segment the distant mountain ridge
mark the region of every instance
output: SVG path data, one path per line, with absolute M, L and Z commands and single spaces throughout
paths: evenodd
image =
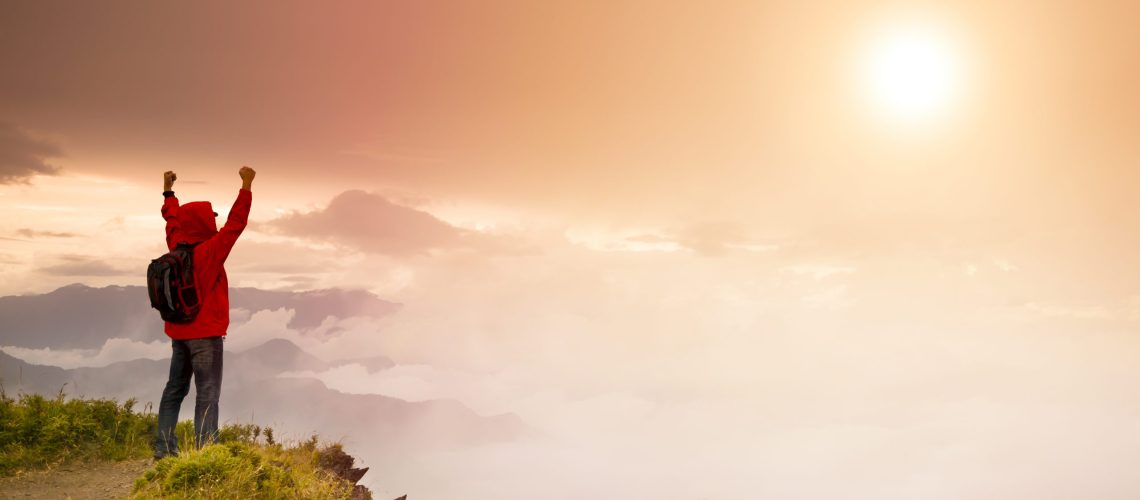
M 363 365 L 370 374 L 396 366 L 395 362 L 388 357 L 382 356 L 343 359 L 332 361 L 324 361 L 306 352 L 294 343 L 286 339 L 276 338 L 252 348 L 227 355 L 227 360 L 248 365 L 253 365 L 265 367 L 274 373 L 309 371 L 317 372 L 344 365 L 354 364 Z
M 349 364 L 362 365 L 371 374 L 396 366 L 392 360 L 383 356 L 325 361 L 281 337 L 242 351 L 226 351 L 220 410 L 222 423 L 256 423 L 272 426 L 282 439 L 303 439 L 313 433 L 351 442 L 361 458 L 370 463 L 405 459 L 411 451 L 445 450 L 524 439 L 538 434 L 515 414 L 479 415 L 457 400 L 410 401 L 377 394 L 348 394 L 331 389 L 315 378 L 295 377 L 297 373 L 324 371 Z M 143 287 L 69 285 L 46 294 L 0 297 L 0 345 L 40 349 L 92 349 L 102 347 L 108 339 L 119 338 L 141 341 L 164 339 L 158 315 L 150 307 Z M 93 398 L 137 399 L 137 408 L 155 411 L 169 372 L 169 358 L 121 361 L 98 367 L 64 368 L 31 364 L 0 350 L 0 385 L 10 397 L 23 393 Z M 362 291 L 328 290 L 309 292 L 288 292 L 238 288 L 231 290 L 231 307 L 255 311 L 289 308 L 295 312 L 290 326 L 305 335 L 330 317 L 382 317 L 395 312 L 402 306 Z M 180 413 L 181 419 L 192 419 L 195 395 L 193 384 Z
M 358 361 L 350 360 L 327 362 L 307 353 L 288 340 L 275 339 L 251 349 L 226 354 L 220 412 L 222 421 L 237 422 L 257 421 L 271 423 L 280 431 L 303 436 L 317 429 L 327 436 L 354 436 L 357 440 L 375 439 L 389 447 L 414 449 L 461 446 L 506 441 L 533 435 L 534 431 L 515 414 L 481 416 L 456 400 L 440 400 L 413 402 L 375 394 L 347 394 L 330 389 L 318 380 L 309 378 L 277 377 L 283 372 L 318 371 Z M 6 393 L 11 396 L 21 392 L 54 395 L 62 390 L 65 394 L 90 398 L 138 399 L 141 407 L 149 402 L 155 410 L 167 376 L 170 361 L 141 359 L 113 363 L 107 366 L 69 369 L 31 364 L 0 351 L 0 380 Z M 193 388 L 183 404 L 181 418 L 191 418 L 194 398 Z
M 112 338 L 123 338 L 139 341 L 149 341 L 161 338 L 163 325 L 158 315 L 150 306 L 145 286 L 110 286 L 95 288 L 80 284 L 71 284 L 44 294 L 0 297 L 0 345 L 29 348 L 76 349 L 96 349 Z M 303 332 L 311 330 L 330 317 L 343 318 L 358 316 L 378 318 L 393 314 L 403 306 L 399 303 L 384 300 L 369 292 L 361 290 L 331 289 L 299 292 L 266 290 L 252 288 L 233 288 L 230 292 L 231 307 L 255 312 L 264 310 L 291 309 L 295 312 L 288 326 Z

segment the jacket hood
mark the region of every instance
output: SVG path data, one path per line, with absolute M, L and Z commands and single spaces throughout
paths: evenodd
M 178 216 L 180 237 L 176 240 L 190 243 L 198 243 L 206 240 L 218 233 L 214 212 L 209 201 L 199 201 L 184 204 L 180 207 Z

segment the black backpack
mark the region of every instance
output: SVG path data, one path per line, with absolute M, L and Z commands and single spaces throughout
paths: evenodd
M 189 323 L 195 319 L 201 306 L 193 275 L 193 251 L 196 244 L 178 243 L 174 249 L 158 258 L 152 260 L 147 271 L 147 285 L 151 306 L 159 311 L 163 320 L 172 323 Z

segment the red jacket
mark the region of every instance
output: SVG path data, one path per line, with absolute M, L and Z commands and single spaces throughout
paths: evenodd
M 165 322 L 165 333 L 173 339 L 192 339 L 226 335 L 229 324 L 228 280 L 223 265 L 237 239 L 246 227 L 252 195 L 249 190 L 241 189 L 238 194 L 225 224 L 220 231 L 216 228 L 215 215 L 210 202 L 193 202 L 180 206 L 176 196 L 166 196 L 161 212 L 166 222 L 166 242 L 172 251 L 178 242 L 199 243 L 194 250 L 194 276 L 202 306 L 194 321 L 182 324 Z

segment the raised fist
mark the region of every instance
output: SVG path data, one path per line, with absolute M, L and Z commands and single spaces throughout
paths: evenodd
M 177 178 L 175 172 L 171 171 L 165 171 L 164 174 L 164 186 L 166 191 L 170 190 L 174 182 Z
M 249 182 L 253 180 L 256 174 L 255 170 L 247 166 L 243 166 L 239 171 L 239 175 L 244 182 Z

